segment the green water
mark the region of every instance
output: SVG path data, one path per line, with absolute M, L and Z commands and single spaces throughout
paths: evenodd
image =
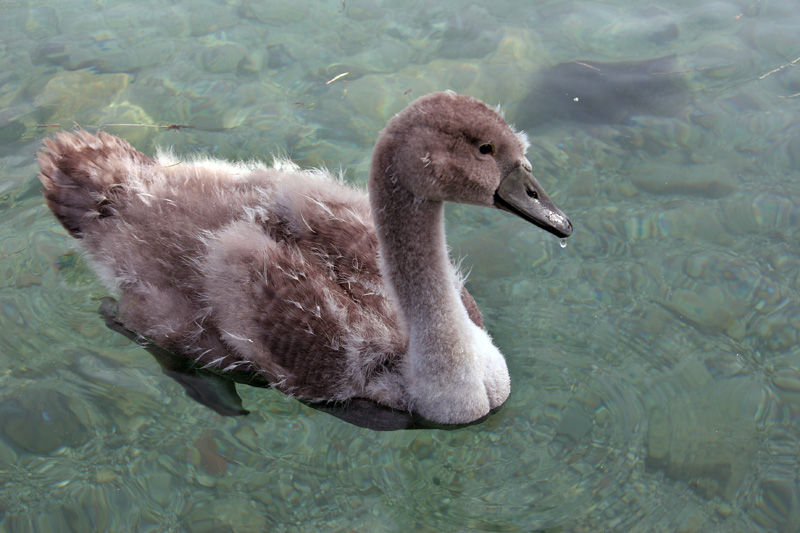
M 425 531 L 478 529 L 496 531 L 799 531 L 800 523 L 800 372 L 798 274 L 800 139 L 800 10 L 792 0 L 688 1 L 649 3 L 571 1 L 411 2 L 371 0 L 52 2 L 2 0 L 0 9 L 0 531 Z M 360 429 L 270 390 L 238 386 L 250 416 L 226 419 L 190 399 L 146 351 L 106 328 L 96 309 L 106 293 L 41 201 L 34 158 L 43 137 L 60 128 L 103 126 L 150 154 L 157 145 L 241 160 L 286 153 L 303 165 L 343 168 L 349 181 L 364 184 L 372 141 L 390 116 L 427 91 L 451 89 L 504 105 L 510 122 L 526 115 L 523 106 L 537 72 L 560 63 L 634 61 L 673 55 L 688 98 L 665 116 L 642 114 L 618 124 L 554 122 L 530 128 L 533 171 L 576 228 L 565 249 L 551 236 L 501 212 L 461 207 L 448 209 L 448 242 L 471 274 L 468 286 L 482 310 L 487 327 L 508 360 L 514 390 L 506 406 L 484 423 L 456 431 L 425 430 L 383 433 Z

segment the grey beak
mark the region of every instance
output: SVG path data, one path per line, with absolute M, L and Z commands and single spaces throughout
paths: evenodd
M 533 224 L 561 238 L 570 236 L 573 231 L 572 225 L 564 213 L 554 205 L 528 168 L 526 164 L 520 164 L 503 178 L 494 196 L 495 206 L 516 215 Z

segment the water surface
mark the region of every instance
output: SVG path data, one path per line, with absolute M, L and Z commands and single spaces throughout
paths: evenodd
M 56 2 L 3 1 L 0 22 L 0 499 L 0 531 L 265 531 L 361 530 L 743 531 L 800 530 L 800 377 L 798 265 L 800 166 L 800 11 L 790 0 L 652 2 L 589 1 L 409 2 L 371 0 Z M 353 184 L 364 185 L 372 143 L 387 119 L 418 95 L 443 88 L 470 94 L 506 108 L 506 116 L 531 133 L 530 159 L 538 177 L 576 227 L 565 249 L 558 240 L 504 213 L 464 206 L 448 208 L 448 242 L 471 274 L 468 286 L 482 310 L 487 327 L 508 360 L 514 390 L 506 406 L 484 423 L 456 431 L 426 430 L 383 433 L 357 428 L 270 390 L 239 386 L 248 417 L 222 417 L 189 399 L 146 351 L 105 327 L 96 307 L 107 294 L 40 199 L 34 155 L 45 135 L 77 124 L 122 135 L 147 154 L 160 146 L 242 160 L 286 153 L 303 165 L 341 168 Z M 642 62 L 671 56 L 681 93 L 652 91 L 655 102 L 617 120 L 576 120 L 570 113 L 542 123 L 528 119 L 538 75 L 576 61 L 592 65 Z

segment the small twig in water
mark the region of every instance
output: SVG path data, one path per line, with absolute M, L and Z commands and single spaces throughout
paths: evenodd
M 2 255 L 0 255 L 0 260 L 3 260 L 7 258 L 20 253 L 24 251 L 25 250 L 24 248 L 16 251 L 12 252 Z
M 599 71 L 601 70 L 601 69 L 595 66 L 579 61 L 574 61 L 574 63 Z
M 328 81 L 327 80 L 326 85 L 328 85 L 340 79 L 349 74 L 349 72 L 344 72 L 334 77 Z
M 116 123 L 110 123 L 106 124 L 102 124 L 96 127 L 116 126 L 127 127 L 145 127 L 172 130 L 191 129 L 195 128 L 192 125 L 182 124 L 158 125 L 140 124 Z
M 758 77 L 757 80 L 761 80 L 771 75 L 781 71 L 786 68 L 796 65 L 800 60 L 800 56 L 794 60 L 778 67 L 769 72 Z
M 106 123 L 108 124 L 88 125 L 85 127 L 94 127 L 99 128 L 111 126 L 128 127 L 140 127 L 162 129 L 173 130 L 190 129 L 194 129 L 194 126 L 186 124 L 155 125 L 147 124 L 120 123 Z M 36 126 L 40 128 L 53 128 L 63 126 L 59 123 L 53 123 L 51 124 L 37 124 Z M 77 128 L 83 127 L 81 125 L 74 121 L 73 122 L 73 126 Z

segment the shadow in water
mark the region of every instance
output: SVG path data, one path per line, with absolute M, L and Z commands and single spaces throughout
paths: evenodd
M 521 102 L 516 122 L 521 128 L 531 128 L 556 120 L 590 124 L 624 124 L 636 115 L 669 116 L 674 115 L 693 100 L 685 75 L 681 72 L 674 55 L 642 61 L 604 63 L 589 61 L 574 61 L 560 64 L 544 69 L 535 75 L 531 91 Z

